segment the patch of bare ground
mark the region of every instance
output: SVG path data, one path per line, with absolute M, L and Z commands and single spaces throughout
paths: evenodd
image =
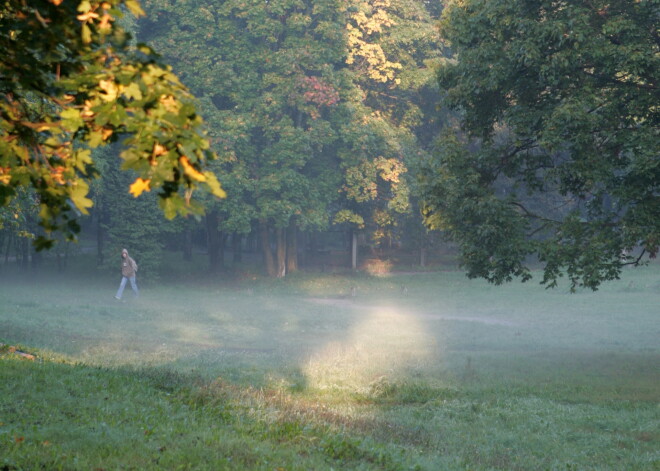
M 310 302 L 315 304 L 331 306 L 338 307 L 363 308 L 370 308 L 369 306 L 357 305 L 352 298 L 321 298 L 314 297 L 305 299 Z
M 434 314 L 426 314 L 422 313 L 415 315 L 420 318 L 433 320 L 448 321 L 473 322 L 489 325 L 507 326 L 510 327 L 519 326 L 520 324 L 516 322 L 505 319 L 497 318 L 473 316 L 450 316 Z
M 507 319 L 481 316 L 457 316 L 445 315 L 423 312 L 419 312 L 406 308 L 405 312 L 409 313 L 409 315 L 421 319 L 444 321 L 473 322 L 487 325 L 491 325 L 511 327 L 515 327 L 521 324 Z M 315 297 L 311 298 L 307 298 L 308 301 L 316 304 L 361 310 L 372 310 L 383 309 L 383 306 L 362 304 L 357 303 L 351 298 L 320 298 Z

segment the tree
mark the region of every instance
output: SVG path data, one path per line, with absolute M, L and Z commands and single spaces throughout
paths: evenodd
M 0 248 L 5 250 L 3 254 L 5 266 L 6 265 L 12 252 L 12 248 L 17 261 L 22 269 L 27 269 L 29 263 L 30 241 L 34 239 L 36 230 L 35 223 L 38 213 L 38 208 L 33 193 L 24 188 L 18 188 L 16 196 L 9 204 L 0 208 Z
M 149 14 L 141 23 L 139 37 L 162 49 L 184 83 L 199 97 L 204 118 L 209 125 L 209 135 L 221 159 L 213 163 L 221 168 L 224 186 L 233 198 L 214 203 L 210 227 L 244 233 L 249 227 L 260 228 L 264 258 L 270 274 L 280 275 L 296 268 L 296 234 L 301 231 L 323 230 L 331 218 L 337 222 L 361 221 L 374 236 L 383 241 L 393 234 L 398 215 L 409 210 L 405 158 L 418 152 L 414 131 L 423 128 L 424 114 L 433 108 L 432 100 L 417 90 L 435 81 L 430 61 L 436 53 L 432 21 L 423 3 L 416 0 L 373 0 L 350 3 L 334 0 L 299 1 L 281 0 L 268 2 L 228 0 L 223 2 L 144 0 Z M 405 56 L 400 64 L 393 57 Z M 273 240 L 278 250 L 272 254 Z
M 660 117 L 658 82 L 660 75 L 660 39 L 657 28 L 660 11 L 657 1 L 601 0 L 555 1 L 545 0 L 468 0 L 451 2 L 443 14 L 440 32 L 456 56 L 439 69 L 439 82 L 446 95 L 446 105 L 462 113 L 463 132 L 446 132 L 436 155 L 427 161 L 422 179 L 427 224 L 434 228 L 444 228 L 459 245 L 468 275 L 499 283 L 518 277 L 530 279 L 529 256 L 536 256 L 545 269 L 542 283 L 552 286 L 566 273 L 574 290 L 578 285 L 595 289 L 604 281 L 618 278 L 623 266 L 640 264 L 645 256 L 656 257 L 660 240 L 660 143 L 658 132 Z M 530 200 L 542 195 L 544 203 L 535 209 L 528 204 Z
M 152 14 L 143 26 L 144 37 L 165 49 L 183 80 L 200 98 L 204 115 L 210 127 L 210 136 L 222 160 L 219 164 L 229 174 L 226 179 L 232 190 L 232 199 L 215 204 L 212 227 L 244 233 L 251 226 L 259 227 L 264 257 L 269 274 L 279 276 L 296 267 L 296 230 L 323 229 L 328 223 L 328 205 L 336 196 L 339 183 L 336 152 L 333 147 L 345 116 L 339 102 L 350 86 L 344 65 L 345 6 L 335 0 L 303 1 L 282 0 L 268 3 L 235 1 L 213 2 L 206 0 L 173 3 L 161 0 L 150 0 L 144 3 Z M 276 253 L 271 251 L 271 239 L 275 239 Z M 242 197 L 242 204 L 237 203 L 234 196 Z
M 0 206 L 6 206 L 21 188 L 32 188 L 38 199 L 40 224 L 46 232 L 34 241 L 39 248 L 49 248 L 53 242 L 50 233 L 60 230 L 72 239 L 80 229 L 76 219 L 80 213 L 86 213 L 92 202 L 88 197 L 89 183 L 97 174 L 90 150 L 120 140 L 126 149 L 121 153 L 122 169 L 131 169 L 137 173 L 129 191 L 136 197 L 145 191 L 159 189 L 159 203 L 166 216 L 201 212 L 202 208 L 192 198 L 192 190 L 202 187 L 218 197 L 225 196 L 215 175 L 204 169 L 205 162 L 213 157 L 191 95 L 153 50 L 144 45 L 130 47 L 129 36 L 115 21 L 124 6 L 137 16 L 143 13 L 137 0 L 113 0 L 72 2 L 60 0 L 38 0 L 32 1 L 6 0 L 0 8 L 0 48 L 3 52 L 0 61 Z
M 344 146 L 341 152 L 344 177 L 342 209 L 335 214 L 335 222 L 350 223 L 353 231 L 352 265 L 356 266 L 355 230 L 365 228 L 375 245 L 388 244 L 397 238 L 400 224 L 410 211 L 410 187 L 407 176 L 409 165 L 423 154 L 425 145 L 432 140 L 428 136 L 434 117 L 434 94 L 429 92 L 434 81 L 433 64 L 440 54 L 440 47 L 434 27 L 434 20 L 427 3 L 414 0 L 368 0 L 355 3 L 348 26 L 347 62 L 354 75 L 354 83 L 359 92 L 352 95 L 353 122 L 348 123 L 344 132 Z

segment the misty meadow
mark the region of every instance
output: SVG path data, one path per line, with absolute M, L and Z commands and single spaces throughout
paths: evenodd
M 660 466 L 660 264 L 659 2 L 619 0 L 357 0 L 6 0 L 0 7 L 0 470 L 208 469 L 213 470 L 658 470 Z
M 139 299 L 113 300 L 115 285 L 110 278 L 43 277 L 26 281 L 4 278 L 0 302 L 2 413 L 0 447 L 6 469 L 348 469 L 656 469 L 658 464 L 658 297 L 660 293 L 660 267 L 655 265 L 626 273 L 622 282 L 606 284 L 599 292 L 570 293 L 567 286 L 551 291 L 535 285 L 517 284 L 498 287 L 466 279 L 460 271 L 382 276 L 312 274 L 280 280 L 263 279 L 202 285 L 170 282 L 144 286 Z

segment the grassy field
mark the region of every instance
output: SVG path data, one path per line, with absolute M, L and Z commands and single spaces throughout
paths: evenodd
M 603 286 L 600 291 L 570 294 L 565 287 L 549 291 L 535 284 L 514 284 L 498 287 L 467 279 L 459 271 L 383 277 L 312 275 L 273 280 L 144 286 L 139 300 L 114 301 L 115 281 L 76 279 L 3 280 L 0 289 L 0 451 L 0 469 L 182 469 L 329 470 L 334 469 L 439 470 L 660 470 L 660 265 L 627 271 L 623 280 Z

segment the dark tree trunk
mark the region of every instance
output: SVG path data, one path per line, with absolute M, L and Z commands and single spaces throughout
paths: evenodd
M 218 260 L 218 265 L 221 270 L 224 270 L 225 262 L 225 249 L 227 237 L 225 233 L 220 231 L 219 234 Z
M 275 276 L 277 274 L 272 252 L 270 245 L 270 241 L 269 228 L 267 222 L 262 219 L 259 224 L 260 238 L 261 242 L 261 246 L 264 262 L 268 276 Z
M 103 222 L 104 222 L 104 212 L 103 207 L 99 207 L 96 214 L 96 230 L 97 252 L 97 266 L 103 265 L 104 260 L 104 251 L 105 229 Z
M 193 244 L 192 241 L 193 237 L 192 230 L 189 226 L 184 232 L 183 249 L 183 260 L 188 262 L 192 261 Z
M 291 222 L 287 230 L 286 237 L 286 269 L 287 273 L 295 273 L 298 269 L 298 252 L 297 245 L 298 247 L 297 229 L 296 225 L 292 222 Z
M 57 259 L 58 272 L 63 272 L 66 270 L 68 263 L 69 247 L 69 243 L 65 243 L 64 246 L 64 253 L 62 254 L 59 249 L 56 251 Z
M 209 259 L 209 271 L 212 273 L 217 273 L 221 267 L 220 263 L 221 261 L 220 253 L 221 249 L 221 234 L 218 228 L 219 222 L 219 218 L 217 210 L 213 210 L 208 213 L 206 217 L 207 246 L 207 250 Z
M 27 270 L 29 267 L 29 242 L 27 238 L 21 238 L 20 248 L 21 256 L 21 263 L 20 265 L 22 270 Z
M 298 246 L 302 245 L 302 250 L 298 251 L 298 267 L 304 268 L 308 266 L 308 232 L 299 232 L 298 235 L 297 242 L 296 242 Z
M 283 228 L 276 228 L 276 239 L 277 271 L 276 275 L 278 278 L 282 278 L 286 276 L 286 230 Z
M 32 250 L 31 263 L 31 269 L 36 272 L 39 268 L 43 260 L 43 257 L 41 252 L 36 251 L 36 250 L 33 246 Z
M 259 230 L 253 230 L 247 235 L 246 246 L 246 250 L 250 253 L 256 253 L 261 245 L 260 234 Z
M 242 235 L 238 233 L 233 233 L 232 238 L 233 259 L 233 263 L 240 263 L 242 260 Z
M 357 233 L 354 229 L 351 232 L 351 266 L 352 270 L 357 270 L 357 250 L 358 244 Z
M 422 230 L 420 235 L 419 250 L 419 262 L 421 267 L 426 267 L 428 260 L 428 250 L 430 243 L 430 238 L 428 233 L 424 230 Z
M 5 258 L 4 262 L 6 267 L 9 260 L 10 253 L 12 244 L 13 239 L 14 241 L 14 236 L 11 232 L 8 238 L 7 245 L 5 251 Z
M 308 259 L 308 263 L 311 264 L 316 262 L 316 257 L 318 245 L 317 232 L 313 232 L 309 234 Z

